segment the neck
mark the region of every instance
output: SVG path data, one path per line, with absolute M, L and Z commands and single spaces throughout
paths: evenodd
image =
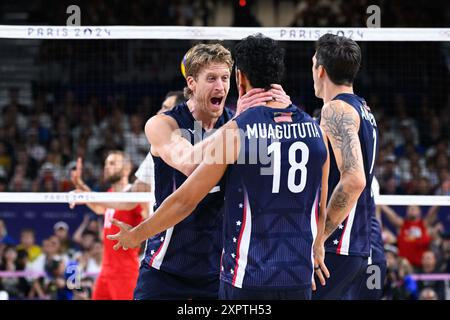
M 123 177 L 122 179 L 117 182 L 113 184 L 112 185 L 111 187 L 114 192 L 122 192 L 128 184 L 128 179 L 127 177 Z
M 280 109 L 284 109 L 288 107 L 290 105 L 287 105 L 287 104 L 275 101 L 270 101 L 266 103 L 266 106 L 271 108 Z M 245 93 L 246 93 L 251 90 L 254 89 L 252 86 L 248 86 Z
M 201 122 L 202 126 L 205 130 L 209 130 L 213 129 L 218 119 L 218 117 L 210 117 L 212 116 L 206 114 L 198 107 L 198 103 L 193 100 L 189 100 L 188 99 L 187 104 L 192 115 L 195 120 Z
M 335 85 L 329 82 L 330 83 L 325 83 L 324 87 L 324 91 L 323 98 L 324 103 L 328 103 L 330 101 L 339 94 L 348 93 L 353 94 L 353 86 L 341 85 Z

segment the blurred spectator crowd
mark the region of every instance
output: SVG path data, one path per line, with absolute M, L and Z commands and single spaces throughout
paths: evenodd
M 139 114 L 126 114 L 119 106 L 113 106 L 110 111 L 101 106 L 95 96 L 84 106 L 79 105 L 72 93 L 68 91 L 61 107 L 50 108 L 46 105 L 44 95 L 37 95 L 32 108 L 19 104 L 17 98 L 17 89 L 13 88 L 9 91 L 9 102 L 4 106 L 0 106 L 1 117 L 0 122 L 0 191 L 23 192 L 29 191 L 38 192 L 69 191 L 73 189 L 70 179 L 70 170 L 74 168 L 77 157 L 83 157 L 85 165 L 85 180 L 96 190 L 103 190 L 107 187 L 102 184 L 102 168 L 105 155 L 109 150 L 124 149 L 131 157 L 136 170 L 149 151 L 149 146 L 143 130 L 146 119 Z
M 0 291 L 7 292 L 9 299 L 14 300 L 30 299 L 49 300 L 87 300 L 91 299 L 95 281 L 101 268 L 103 248 L 101 238 L 103 225 L 101 220 L 92 219 L 87 215 L 72 236 L 67 223 L 61 221 L 54 224 L 54 233 L 43 240 L 41 246 L 35 242 L 35 234 L 33 229 L 27 228 L 22 230 L 18 242 L 7 235 L 7 230 L 4 221 L 0 219 L 0 274 L 5 273 L 0 279 Z M 14 274 L 14 272 L 22 272 L 22 274 Z
M 379 5 L 382 15 L 382 26 L 387 27 L 444 27 L 446 19 L 445 0 L 428 1 L 420 0 L 413 2 L 402 0 L 397 1 L 339 0 L 318 0 L 250 1 L 174 0 L 169 1 L 161 0 L 148 1 L 140 0 L 133 0 L 126 4 L 117 0 L 112 0 L 107 2 L 82 0 L 76 2 L 65 0 L 41 0 L 30 2 L 21 0 L 0 5 L 0 20 L 3 8 L 4 14 L 12 8 L 19 11 L 27 11 L 26 20 L 22 22 L 28 24 L 53 25 L 65 25 L 67 17 L 66 8 L 73 4 L 77 4 L 82 10 L 82 25 L 179 25 L 190 26 L 195 25 L 218 26 L 216 17 L 221 14 L 219 9 L 229 5 L 233 15 L 232 26 L 257 26 L 274 27 L 278 25 L 270 25 L 258 14 L 265 9 L 281 14 L 288 15 L 289 25 L 281 26 L 306 27 L 360 27 L 366 25 L 367 9 L 370 5 Z M 290 3 L 287 8 L 295 8 L 288 11 L 280 10 L 283 3 Z

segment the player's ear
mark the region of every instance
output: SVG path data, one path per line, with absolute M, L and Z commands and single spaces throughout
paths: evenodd
M 196 82 L 193 76 L 187 76 L 186 79 L 188 88 L 192 91 L 195 91 L 196 83 Z
M 238 92 L 242 92 L 244 95 L 247 91 L 247 80 L 244 74 L 238 69 L 236 69 L 236 81 L 238 88 Z
M 319 78 L 323 78 L 325 75 L 326 71 L 324 67 L 322 66 L 324 65 L 319 65 L 318 68 L 318 74 Z

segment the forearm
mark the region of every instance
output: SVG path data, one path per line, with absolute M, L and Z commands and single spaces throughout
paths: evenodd
M 145 220 L 140 224 L 131 230 L 140 243 L 151 237 L 163 231 L 164 231 L 180 222 L 190 215 L 195 208 L 195 203 L 185 200 L 187 197 L 180 198 L 175 195 L 171 195 L 164 201 L 155 213 L 155 214 Z
M 110 208 L 120 210 L 131 210 L 135 208 L 135 207 L 140 204 L 136 202 L 104 202 L 100 203 L 97 203 L 97 205 L 96 209 L 98 210 L 101 208 L 105 209 L 106 208 Z M 95 210 L 93 209 L 91 208 L 91 210 Z
M 427 226 L 431 226 L 436 223 L 436 222 L 438 219 L 438 215 L 440 207 L 438 206 L 431 206 L 425 218 L 425 223 L 426 221 Z
M 192 146 L 193 147 L 186 148 L 177 161 L 179 162 L 180 169 L 178 170 L 187 176 L 191 175 L 201 162 L 203 160 L 205 151 L 208 145 L 213 141 L 213 137 L 211 136 L 207 138 Z
M 73 240 L 77 243 L 81 243 L 82 239 L 83 232 L 84 232 L 87 227 L 88 223 L 88 221 L 84 220 L 80 226 L 78 227 L 73 236 Z
M 325 224 L 324 237 L 325 241 L 329 237 L 348 216 L 350 212 L 356 205 L 363 188 L 359 187 L 350 183 L 344 179 L 342 179 L 337 185 L 332 194 L 327 208 L 327 215 Z
M 327 215 L 326 212 L 324 209 L 325 213 L 320 214 L 320 210 L 319 213 L 317 225 L 317 229 L 316 242 L 320 243 L 321 242 L 325 242 L 325 227 L 327 219 Z

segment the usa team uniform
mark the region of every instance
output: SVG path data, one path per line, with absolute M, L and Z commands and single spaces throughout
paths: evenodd
M 359 278 L 355 280 L 347 294 L 349 298 L 360 300 L 381 300 L 383 292 L 383 287 L 386 275 L 387 268 L 385 255 L 384 252 L 384 244 L 382 238 L 382 232 L 380 224 L 376 216 L 376 210 L 375 199 L 379 194 L 379 185 L 375 177 L 373 177 L 372 186 L 372 204 L 370 212 L 371 214 L 371 229 L 370 233 L 371 249 L 367 267 L 367 271 L 362 274 Z M 373 281 L 370 277 L 374 275 L 374 271 L 368 270 L 370 266 L 375 266 L 379 268 L 380 274 L 379 272 L 380 277 L 378 283 L 381 286 L 373 288 L 368 286 L 366 282 L 373 284 Z
M 361 146 L 366 182 L 366 186 L 359 198 L 356 205 L 351 210 L 348 216 L 338 228 L 327 240 L 325 244 L 326 255 L 325 262 L 331 275 L 324 287 L 319 285 L 313 295 L 313 300 L 330 299 L 355 299 L 349 291 L 353 283 L 366 272 L 371 249 L 371 213 L 374 207 L 371 190 L 374 163 L 376 158 L 378 135 L 378 130 L 375 119 L 366 106 L 365 100 L 353 94 L 339 94 L 332 100 L 342 100 L 355 109 L 360 117 L 360 126 L 358 134 Z M 330 169 L 328 185 L 328 200 L 340 179 L 340 175 L 332 149 L 330 144 Z M 378 230 L 373 234 L 381 234 Z
M 322 168 L 327 156 L 326 148 L 320 128 L 308 114 L 292 105 L 284 109 L 271 108 L 262 106 L 249 109 L 234 119 L 242 131 L 239 158 L 235 164 L 229 166 L 225 176 L 226 182 L 224 225 L 224 239 L 221 263 L 219 298 L 224 299 L 310 299 L 313 270 L 312 247 L 316 234 L 322 172 Z
M 165 231 L 147 240 L 144 258 L 141 263 L 138 282 L 134 295 L 135 299 L 217 299 L 219 286 L 219 275 L 220 257 L 222 249 L 222 234 L 224 191 L 224 186 L 221 181 L 198 205 L 191 215 L 181 222 Z M 160 157 L 153 157 L 155 172 L 155 209 L 187 179 L 184 174 L 166 164 Z M 184 129 L 185 137 L 193 144 L 200 141 L 205 132 L 201 126 L 195 125 L 195 121 L 185 101 L 164 114 L 175 119 L 180 129 Z M 233 113 L 225 107 L 222 115 L 215 124 L 216 130 L 230 120 Z

